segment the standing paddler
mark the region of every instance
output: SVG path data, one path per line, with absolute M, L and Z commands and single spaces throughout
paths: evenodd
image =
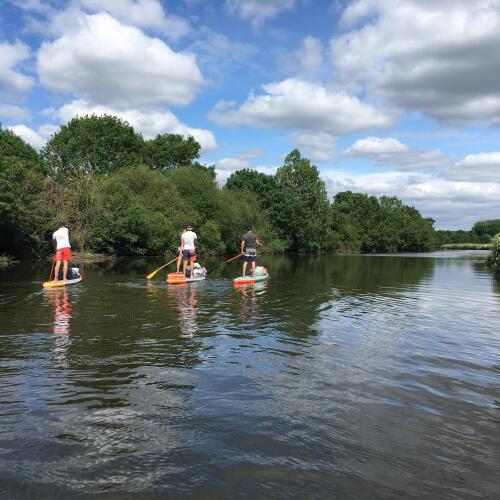
M 53 234 L 53 240 L 56 250 L 55 260 L 56 260 L 54 281 L 59 281 L 59 273 L 61 262 L 63 262 L 63 281 L 67 280 L 68 263 L 71 259 L 71 249 L 69 239 L 69 232 L 63 221 L 58 225 L 58 229 Z
M 182 253 L 183 265 L 183 275 L 186 276 L 186 271 L 188 262 L 190 263 L 190 267 L 191 271 L 194 267 L 194 264 L 196 260 L 196 250 L 197 236 L 193 229 L 192 225 L 188 224 L 185 231 L 181 234 L 181 247 L 180 252 Z
M 252 226 L 247 226 L 247 232 L 242 236 L 241 245 L 241 253 L 244 253 L 243 262 L 243 267 L 242 276 L 246 276 L 246 270 L 248 262 L 251 262 L 252 265 L 251 270 L 253 276 L 255 272 L 257 253 L 256 247 L 261 245 L 261 243 L 257 237 L 253 232 Z

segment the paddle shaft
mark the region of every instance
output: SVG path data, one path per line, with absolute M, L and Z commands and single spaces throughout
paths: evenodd
M 177 260 L 178 256 L 172 260 L 165 264 L 148 275 L 147 274 L 147 279 L 150 279 L 154 277 L 158 271 L 169 265 Z
M 244 253 L 241 253 L 229 259 L 218 265 L 213 267 L 212 269 L 208 270 L 206 274 L 208 274 L 215 270 L 217 268 L 221 265 L 225 263 L 227 263 L 240 257 L 244 255 Z
M 49 280 L 50 281 L 52 281 L 52 275 L 54 270 L 55 262 L 55 254 L 53 258 L 52 264 Z

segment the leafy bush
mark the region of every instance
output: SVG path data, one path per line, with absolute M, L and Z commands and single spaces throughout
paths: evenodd
M 493 237 L 491 244 L 491 251 L 487 259 L 487 263 L 489 267 L 490 267 L 497 277 L 500 277 L 500 232 Z

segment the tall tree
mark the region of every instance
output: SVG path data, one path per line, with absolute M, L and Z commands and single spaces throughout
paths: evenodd
M 142 162 L 144 143 L 142 136 L 136 133 L 128 123 L 115 116 L 103 115 L 104 116 L 89 115 L 73 118 L 67 125 L 63 125 L 59 131 L 51 138 L 41 153 L 48 170 L 52 175 L 82 173 L 108 174 L 122 167 L 137 164 Z
M 295 250 L 304 250 L 309 251 L 318 249 L 324 246 L 328 227 L 328 209 L 329 205 L 325 183 L 320 179 L 318 169 L 307 159 L 302 157 L 299 150 L 295 149 L 285 157 L 284 165 L 277 170 L 276 179 L 277 185 L 280 195 L 274 204 L 273 215 L 278 223 L 278 227 L 284 231 L 284 236 L 291 240 L 291 248 Z
M 199 158 L 201 146 L 192 136 L 186 138 L 179 134 L 164 134 L 162 135 L 157 135 L 155 139 L 145 141 L 145 147 L 144 151 L 146 163 L 154 169 L 162 170 L 166 170 L 190 165 L 195 159 Z

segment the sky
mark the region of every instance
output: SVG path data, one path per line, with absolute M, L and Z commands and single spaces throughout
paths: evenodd
M 377 196 L 393 194 L 434 220 L 437 229 L 469 229 L 476 221 L 500 217 L 500 0 L 36 0 L 0 0 L 0 121 L 39 150 L 59 127 L 76 116 L 107 113 L 122 117 L 147 139 L 166 132 L 194 136 L 202 146 L 202 162 L 216 167 L 217 181 L 222 186 L 232 172 L 245 167 L 273 174 L 294 147 L 317 166 L 331 196 L 348 189 Z

